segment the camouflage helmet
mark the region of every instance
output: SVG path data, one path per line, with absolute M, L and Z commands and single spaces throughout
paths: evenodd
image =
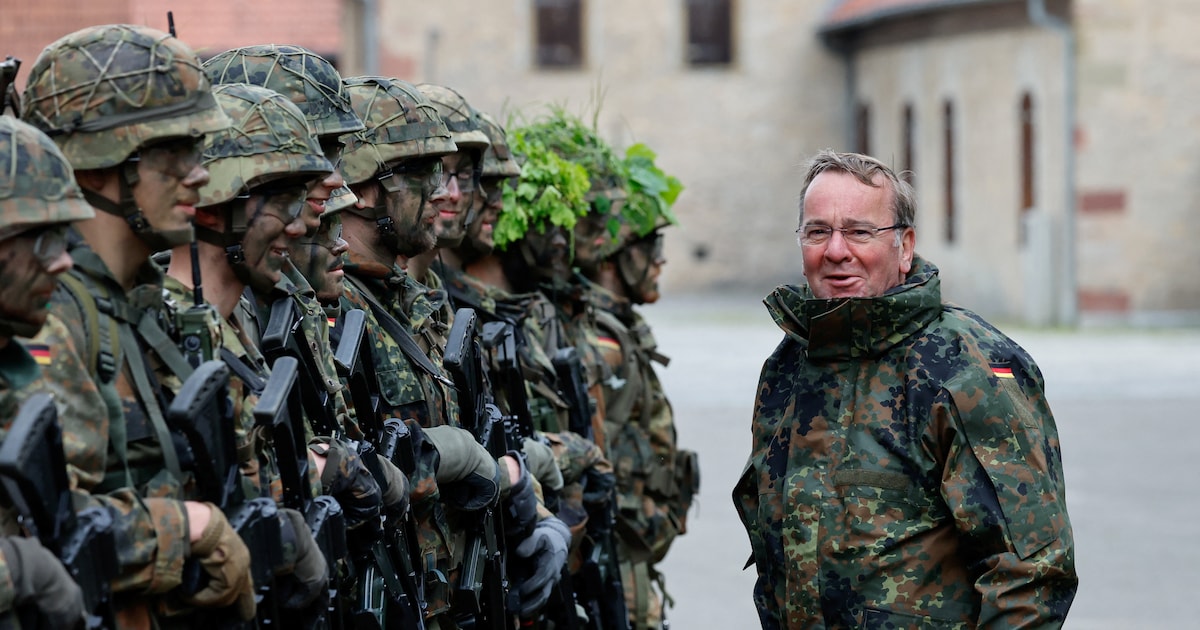
M 289 45 L 258 45 L 227 50 L 204 62 L 204 70 L 214 84 L 245 83 L 266 87 L 283 95 L 296 104 L 305 115 L 310 126 L 317 136 L 338 135 L 363 130 L 365 125 L 352 109 L 340 75 L 331 63 L 308 49 Z
M 459 93 L 451 88 L 430 84 L 421 84 L 416 87 L 434 106 L 450 131 L 454 142 L 460 151 L 467 150 L 485 150 L 490 144 L 488 136 L 481 130 L 477 113 Z
M 493 117 L 484 112 L 479 112 L 480 129 L 487 135 L 490 144 L 484 155 L 482 166 L 482 177 L 519 177 L 521 173 L 521 167 L 514 157 L 508 144 L 504 130 Z
M 60 223 L 92 218 L 95 214 L 84 198 L 74 179 L 72 168 L 58 147 L 43 133 L 30 125 L 10 116 L 0 116 L 0 241 L 41 225 Z
M 75 170 L 99 169 L 123 163 L 142 146 L 158 140 L 180 137 L 198 137 L 228 127 L 229 121 L 212 96 L 209 82 L 195 53 L 183 42 L 161 31 L 138 25 L 106 25 L 86 28 L 59 39 L 44 49 L 32 68 L 23 96 L 22 117 L 52 137 Z
M 435 108 L 414 86 L 401 80 L 382 77 L 352 77 L 344 81 L 356 114 L 365 122 L 366 129 L 343 136 L 346 146 L 343 156 L 342 170 L 348 184 L 357 184 L 365 181 L 384 169 L 388 163 L 405 158 L 438 157 L 455 153 L 457 148 L 448 129 Z
M 216 85 L 214 92 L 219 103 L 233 121 L 233 125 L 226 130 L 210 135 L 204 142 L 202 162 L 210 174 L 210 181 L 200 189 L 200 207 L 211 206 L 229 201 L 253 188 L 277 179 L 306 176 L 315 179 L 332 173 L 332 164 L 325 158 L 302 113 L 295 104 L 279 93 L 262 87 L 245 84 Z

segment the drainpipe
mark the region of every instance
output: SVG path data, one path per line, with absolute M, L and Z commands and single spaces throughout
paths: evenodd
M 379 75 L 378 27 L 379 17 L 377 0 L 360 0 L 362 8 L 361 19 L 361 38 L 360 45 L 362 65 L 362 75 L 369 76 Z
M 1061 36 L 1064 48 L 1063 61 L 1064 87 L 1064 139 L 1065 199 L 1062 246 L 1063 261 L 1056 321 L 1061 325 L 1076 327 L 1079 317 L 1078 308 L 1076 222 L 1076 155 L 1075 148 L 1076 104 L 1077 92 L 1075 83 L 1076 77 L 1075 35 L 1070 23 L 1046 12 L 1045 0 L 1027 0 L 1027 14 L 1032 24 L 1037 27 L 1057 31 Z
M 856 88 L 857 70 L 854 46 L 846 44 L 841 47 L 839 51 L 845 65 L 845 77 L 844 96 L 845 100 L 844 111 L 846 111 L 844 133 L 844 146 L 846 151 L 858 151 L 856 142 L 857 128 L 857 93 Z

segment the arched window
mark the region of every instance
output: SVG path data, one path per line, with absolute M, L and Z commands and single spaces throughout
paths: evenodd
M 956 227 L 955 162 L 954 108 L 951 100 L 947 99 L 943 106 L 944 173 L 944 187 L 945 237 L 946 243 L 953 243 L 955 239 Z
M 856 126 L 855 151 L 865 155 L 870 155 L 870 146 L 869 142 L 870 132 L 870 106 L 866 103 L 860 103 L 857 108 L 856 113 Z
M 901 175 L 907 183 L 915 187 L 915 157 L 914 153 L 915 149 L 916 135 L 913 104 L 907 103 L 903 107 L 902 122 L 902 152 Z
M 1020 104 L 1020 115 L 1019 119 L 1020 129 L 1020 211 L 1018 215 L 1018 231 L 1020 242 L 1025 243 L 1024 221 L 1020 220 L 1035 207 L 1034 159 L 1034 131 L 1032 95 L 1026 91 L 1022 96 Z

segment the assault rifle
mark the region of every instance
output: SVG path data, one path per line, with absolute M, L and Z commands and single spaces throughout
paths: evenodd
M 415 526 L 409 513 L 389 516 L 383 540 L 371 546 L 364 558 L 357 558 L 355 572 L 359 583 L 351 615 L 356 628 L 379 629 L 398 626 L 409 629 L 424 630 L 424 604 L 423 577 L 416 569 L 421 556 L 417 550 Z M 365 313 L 360 309 L 352 309 L 340 318 L 334 336 L 339 337 L 334 359 L 339 375 L 347 384 L 358 422 L 367 438 L 359 447 L 359 452 L 371 473 L 382 483 L 384 477 L 374 452 L 395 463 L 410 478 L 415 471 L 411 433 L 400 420 L 391 420 L 386 425 L 380 421 L 376 376 L 369 345 L 365 343 L 366 327 Z
M 591 422 L 592 408 L 583 372 L 582 363 L 575 347 L 568 346 L 557 350 L 551 360 L 554 369 L 559 390 L 568 405 L 568 429 L 573 432 L 594 442 L 595 438 Z
M 341 437 L 342 431 L 338 425 L 332 399 L 320 376 L 321 372 L 309 347 L 309 342 L 301 326 L 302 315 L 293 298 L 289 296 L 276 300 L 271 306 L 269 320 L 262 336 L 262 350 L 266 359 L 273 364 L 283 357 L 291 357 L 297 361 L 296 370 L 304 414 L 315 436 Z
M 22 406 L 0 448 L 0 482 L 27 529 L 38 538 L 42 545 L 57 556 L 82 590 L 86 617 L 86 629 L 114 628 L 109 584 L 119 571 L 112 517 L 105 507 L 91 507 L 76 513 L 73 507 L 56 408 L 51 394 L 39 393 L 29 398 Z M 23 628 L 38 628 L 42 625 L 33 610 L 17 610 Z
M 308 478 L 308 460 L 305 436 L 301 424 L 302 411 L 298 386 L 299 363 L 294 357 L 284 356 L 277 359 L 272 367 L 272 372 L 253 412 L 257 425 L 268 428 L 272 433 L 283 489 L 284 505 L 303 514 L 319 549 L 325 557 L 329 566 L 330 580 L 329 598 L 330 609 L 320 618 L 302 620 L 302 627 L 343 628 L 340 594 L 339 568 L 348 558 L 344 515 L 338 502 L 326 494 L 312 498 Z M 301 619 L 283 622 L 280 627 L 301 627 Z
M 616 509 L 612 486 L 588 489 L 586 484 L 600 482 L 600 477 L 585 475 L 583 479 L 585 496 L 590 494 L 607 493 L 609 499 L 598 504 L 584 503 L 589 515 L 587 527 L 588 538 L 583 547 L 584 560 L 579 570 L 579 594 L 589 616 L 591 628 L 628 628 L 628 617 L 617 554 L 615 529 Z M 559 391 L 568 404 L 569 430 L 590 440 L 595 440 L 591 422 L 592 410 L 580 358 L 574 346 L 557 349 L 552 359 Z
M 277 507 L 271 498 L 263 497 L 247 500 L 244 494 L 238 458 L 233 410 L 228 397 L 229 369 L 220 359 L 202 362 L 187 379 L 167 409 L 166 418 L 169 426 L 184 438 L 191 457 L 198 497 L 219 507 L 226 515 L 232 528 L 238 533 L 250 552 L 252 577 L 256 592 L 257 619 L 264 624 L 278 623 L 278 613 L 272 594 L 274 570 L 282 561 L 282 551 L 279 544 L 280 532 Z M 200 567 L 193 560 L 186 569 L 184 591 L 193 593 L 202 587 Z M 254 623 L 237 624 L 227 619 L 219 619 L 221 626 L 254 627 Z
M 20 96 L 15 88 L 15 81 L 21 64 L 21 60 L 8 55 L 5 60 L 0 63 L 0 115 L 5 114 L 8 107 L 12 109 L 14 117 L 20 117 L 21 111 Z
M 492 364 L 496 369 L 495 384 L 504 394 L 508 413 L 503 416 L 506 431 L 519 445 L 523 439 L 535 437 L 524 375 L 520 366 L 517 349 L 518 343 L 515 326 L 511 322 L 499 320 L 485 323 L 482 329 L 481 341 L 483 347 L 491 352 Z M 554 627 L 566 630 L 577 630 L 579 623 L 576 610 L 573 582 L 568 566 L 564 566 L 555 592 L 546 605 L 544 613 L 554 623 Z M 547 506 L 554 510 L 557 503 L 549 488 L 543 488 L 546 498 Z M 514 568 L 510 563 L 510 571 Z
M 459 623 L 497 630 L 512 627 L 513 611 L 518 609 L 515 591 L 511 593 L 513 600 L 509 601 L 505 554 L 502 546 L 505 540 L 503 523 L 492 506 L 480 509 L 480 517 L 469 526 L 461 574 L 452 606 L 470 616 Z M 496 459 L 509 451 L 500 410 L 490 401 L 476 335 L 476 312 L 469 308 L 461 308 L 456 311 L 443 358 L 443 365 L 456 385 L 462 423 Z

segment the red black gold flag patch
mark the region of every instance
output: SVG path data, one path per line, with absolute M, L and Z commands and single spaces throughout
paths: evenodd
M 620 352 L 620 344 L 615 338 L 601 336 L 597 338 L 598 346 L 603 349 L 615 352 Z
M 36 345 L 32 344 L 27 346 L 27 349 L 38 365 L 49 365 L 51 361 L 49 348 L 45 345 Z
M 1006 378 L 1010 379 L 1015 377 L 1010 366 L 1006 365 L 997 365 L 993 364 L 990 366 L 994 376 L 998 378 Z

